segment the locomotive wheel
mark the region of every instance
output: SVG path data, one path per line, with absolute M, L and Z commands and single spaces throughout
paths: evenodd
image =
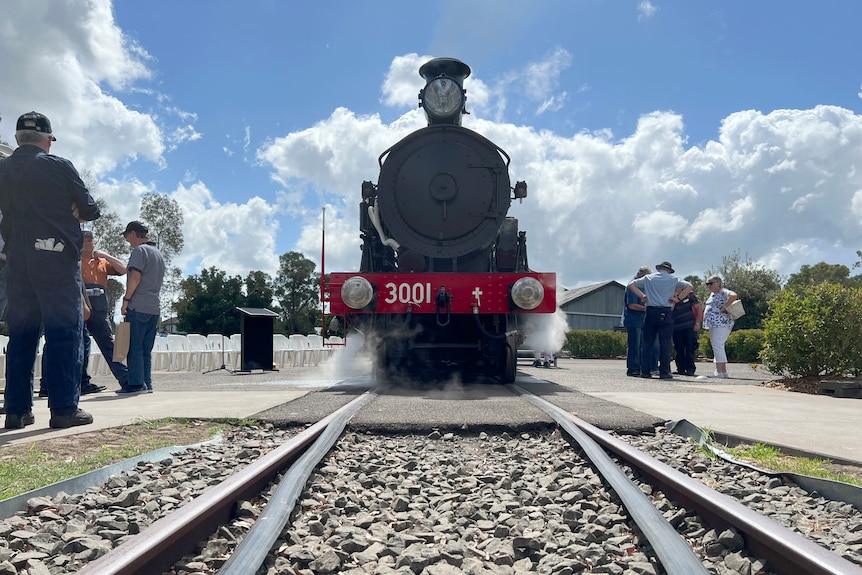
M 517 361 L 517 352 L 516 347 L 512 346 L 510 342 L 506 343 L 503 355 L 504 355 L 502 374 L 501 378 L 503 383 L 511 383 L 515 382 Z

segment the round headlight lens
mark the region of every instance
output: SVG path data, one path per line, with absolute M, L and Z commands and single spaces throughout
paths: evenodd
M 511 295 L 513 301 L 518 308 L 526 310 L 532 310 L 539 306 L 543 300 L 544 296 L 544 289 L 541 283 L 536 279 L 532 277 L 525 277 L 516 281 L 512 286 Z
M 365 307 L 372 301 L 373 295 L 373 288 L 368 280 L 359 276 L 354 276 L 345 281 L 341 289 L 341 297 L 343 302 L 349 307 L 353 309 L 361 309 Z
M 463 106 L 463 94 L 462 90 L 458 84 L 450 79 L 444 77 L 440 77 L 433 80 L 425 87 L 423 99 L 425 108 L 428 113 L 434 116 L 441 117 L 449 117 L 455 115 L 460 112 Z

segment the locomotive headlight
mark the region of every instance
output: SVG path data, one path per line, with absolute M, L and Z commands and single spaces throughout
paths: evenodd
M 460 114 L 464 104 L 464 94 L 462 89 L 456 82 L 449 78 L 443 77 L 438 77 L 427 84 L 422 93 L 422 98 L 423 106 L 427 113 L 436 119 L 445 119 Z
M 541 283 L 536 279 L 532 277 L 523 277 L 514 283 L 511 290 L 511 297 L 516 306 L 525 310 L 532 310 L 539 306 L 543 300 L 544 296 L 544 289 Z
M 367 306 L 373 300 L 374 291 L 372 286 L 369 281 L 362 277 L 358 276 L 354 276 L 345 281 L 341 289 L 341 297 L 343 302 L 349 307 L 353 309 L 361 309 Z

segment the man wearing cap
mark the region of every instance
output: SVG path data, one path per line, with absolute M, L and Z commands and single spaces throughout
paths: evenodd
M 131 221 L 121 235 L 131 244 L 132 250 L 127 267 L 126 291 L 123 297 L 121 312 L 125 317 L 125 321 L 130 323 L 130 341 L 127 359 L 129 371 L 128 386 L 116 392 L 120 394 L 131 395 L 152 392 L 151 363 L 151 353 L 156 335 L 160 309 L 159 295 L 165 271 L 165 263 L 155 243 L 148 239 L 148 227 L 139 221 Z
M 107 293 L 108 276 L 126 275 L 126 265 L 118 259 L 104 252 L 96 250 L 92 231 L 84 230 L 83 250 L 81 262 L 82 277 L 89 294 L 90 316 L 86 321 L 84 367 L 82 373 L 82 393 L 101 391 L 105 387 L 92 385 L 87 374 L 89 335 L 92 335 L 112 373 L 122 388 L 126 387 L 128 380 L 128 367 L 122 363 L 113 361 L 114 340 L 112 326 L 109 320 L 109 312 Z
M 692 290 L 692 283 L 673 277 L 674 269 L 668 261 L 656 265 L 656 272 L 633 280 L 628 285 L 628 289 L 638 297 L 646 308 L 642 331 L 641 354 L 641 377 L 650 379 L 651 373 L 643 368 L 649 364 L 648 355 L 653 346 L 657 335 L 659 343 L 659 371 L 661 379 L 673 379 L 670 370 L 670 350 L 673 331 L 672 305 L 689 295 Z M 676 289 L 682 290 L 677 294 Z
M 10 157 L 0 161 L 0 210 L 4 215 L 0 228 L 4 241 L 7 258 L 8 324 L 9 332 L 5 400 L 7 413 L 4 427 L 14 429 L 33 424 L 33 370 L 40 333 L 40 326 L 44 326 L 44 378 L 49 394 L 50 428 L 64 428 L 92 423 L 92 416 L 78 407 L 82 359 L 83 309 L 80 264 L 83 240 L 80 223 L 100 217 L 99 208 L 70 161 L 49 153 L 55 139 L 48 118 L 36 111 L 19 116 L 16 128 L 16 140 L 19 146 Z

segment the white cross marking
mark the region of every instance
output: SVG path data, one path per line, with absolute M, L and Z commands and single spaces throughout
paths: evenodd
M 480 297 L 483 293 L 481 289 L 479 287 L 475 287 L 473 291 L 471 292 L 474 297 L 476 301 L 477 307 L 481 307 L 481 304 Z

